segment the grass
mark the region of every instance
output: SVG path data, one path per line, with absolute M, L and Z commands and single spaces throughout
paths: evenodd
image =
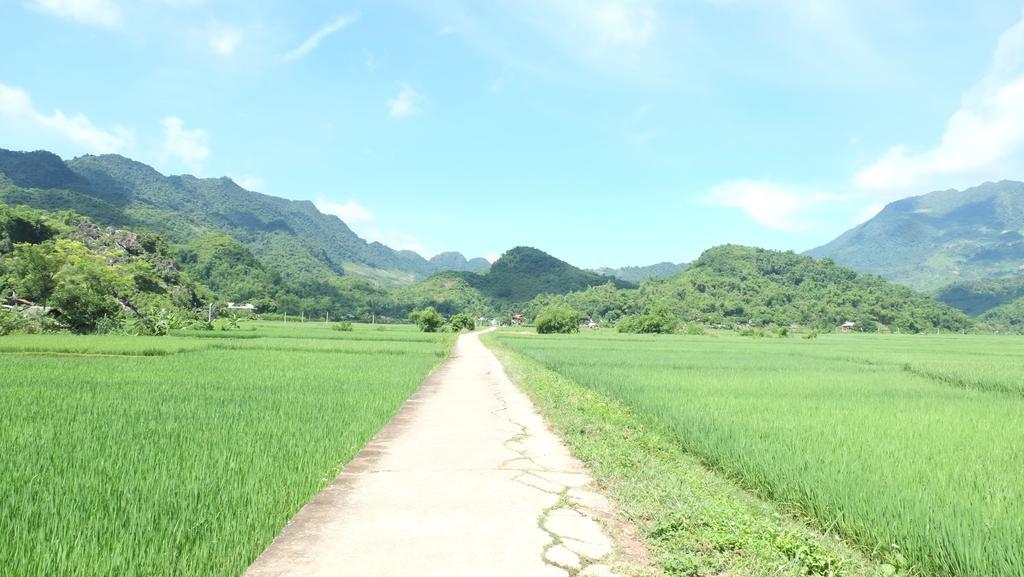
M 61 335 L 32 335 L 0 338 L 0 544 L 0 576 L 174 575 L 233 576 L 240 574 L 305 502 L 325 486 L 446 356 L 452 339 L 389 326 L 385 331 L 360 325 L 351 333 L 332 331 L 322 324 L 249 324 L 241 331 L 160 337 L 81 337 Z
M 757 339 L 729 336 L 705 337 L 612 335 L 603 332 L 569 337 L 497 334 L 493 341 L 521 356 L 522 380 L 559 428 L 608 483 L 628 477 L 650 492 L 623 498 L 660 551 L 670 574 L 714 575 L 720 572 L 771 575 L 780 549 L 815 550 L 814 539 L 796 530 L 779 545 L 777 524 L 752 531 L 756 515 L 729 529 L 730 514 L 709 513 L 692 494 L 717 495 L 682 459 L 686 454 L 796 515 L 852 541 L 880 564 L 874 570 L 949 576 L 1018 576 L 1024 567 L 1024 498 L 1020 474 L 1024 469 L 1024 411 L 1021 341 L 1010 337 L 825 335 L 817 339 Z M 622 450 L 637 450 L 636 463 L 617 466 L 592 462 L 616 436 L 639 437 Z M 805 574 L 861 574 L 849 553 L 831 551 L 819 557 L 840 560 L 804 566 Z M 599 443 L 590 437 L 603 421 L 613 422 L 626 419 Z M 590 399 L 583 410 L 557 400 L 562 397 Z M 707 531 L 730 536 L 721 547 L 713 534 L 708 554 Z M 693 562 L 675 571 L 678 555 Z M 577 441 L 573 426 L 586 431 Z

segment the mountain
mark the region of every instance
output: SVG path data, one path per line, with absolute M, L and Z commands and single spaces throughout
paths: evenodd
M 423 281 L 396 291 L 396 301 L 411 308 L 433 306 L 445 314 L 458 311 L 470 311 L 476 314 L 489 314 L 498 309 L 524 303 L 541 294 L 561 295 L 591 287 L 609 284 L 618 288 L 636 288 L 632 283 L 580 269 L 535 248 L 519 246 L 506 252 L 492 264 L 485 274 L 469 272 L 450 272 L 438 273 Z
M 485 259 L 479 257 L 467 260 L 460 252 L 442 252 L 429 259 L 430 264 L 438 270 L 449 271 L 464 271 L 478 273 L 484 273 L 490 268 L 491 263 Z
M 477 275 L 467 272 L 441 272 L 414 284 L 394 289 L 393 294 L 394 300 L 399 309 L 406 312 L 427 307 L 434 307 L 437 311 L 446 316 L 464 312 L 476 317 L 493 315 L 495 311 L 495 304 L 490 297 L 486 295 L 474 285 Z
M 890 283 L 877 276 L 860 274 L 826 260 L 818 260 L 793 253 L 730 245 L 709 249 L 685 271 L 668 282 L 675 295 L 685 294 L 692 302 L 691 307 L 708 316 L 708 320 L 749 318 L 756 324 L 796 324 L 832 328 L 846 321 L 854 321 L 861 330 L 870 330 L 880 325 L 913 332 L 932 329 L 965 330 L 974 324 L 961 312 L 901 285 Z
M 674 276 L 687 268 L 688 263 L 680 263 L 663 262 L 645 266 L 629 266 L 618 268 L 603 267 L 596 269 L 592 269 L 592 272 L 607 276 L 613 276 L 619 279 L 636 284 L 639 284 L 652 279 L 666 279 Z
M 942 289 L 935 295 L 936 299 L 961 310 L 972 316 L 980 315 L 1024 297 L 1024 273 L 1016 276 L 1004 278 L 957 282 Z
M 492 264 L 488 273 L 471 278 L 470 283 L 495 300 L 511 303 L 520 303 L 528 301 L 540 294 L 562 294 L 604 284 L 611 283 L 621 288 L 631 288 L 636 286 L 621 280 L 580 269 L 535 248 L 520 246 L 506 252 Z
M 815 257 L 826 257 L 860 272 L 872 273 L 919 290 L 933 291 L 956 282 L 1014 276 L 1024 270 L 1024 183 L 1012 181 L 989 183 L 961 191 L 947 189 L 890 203 L 875 217 L 843 234 L 831 242 L 805 253 Z
M 1024 334 L 1024 296 L 997 307 L 990 309 L 980 316 L 980 320 L 988 325 L 994 330 L 1005 332 L 1010 332 L 1020 334 Z
M 624 316 L 647 314 L 657 309 L 663 309 L 688 322 L 718 326 L 788 327 L 792 324 L 831 331 L 847 321 L 854 321 L 855 330 L 874 331 L 886 328 L 908 332 L 930 331 L 938 328 L 957 331 L 972 329 L 974 322 L 963 313 L 904 286 L 888 282 L 877 276 L 860 274 L 831 262 L 786 252 L 732 245 L 724 245 L 707 250 L 685 270 L 670 279 L 647 281 L 636 290 L 616 290 L 607 286 L 594 287 L 578 292 L 556 297 L 539 297 L 524 308 L 532 315 L 548 304 L 567 304 L 590 318 L 608 323 L 616 322 Z
M 166 176 L 147 165 L 118 155 L 82 156 L 66 162 L 50 152 L 15 152 L 0 149 L 0 200 L 10 204 L 22 204 L 50 210 L 71 209 L 104 225 L 151 229 L 167 236 L 174 243 L 185 244 L 208 234 L 224 234 L 242 243 L 264 264 L 292 280 L 328 277 L 341 274 L 361 276 L 390 285 L 407 284 L 441 270 L 484 270 L 485 259 L 468 260 L 458 253 L 445 253 L 429 261 L 413 251 L 396 251 L 382 244 L 363 240 L 337 217 L 320 213 L 312 202 L 288 200 L 246 190 L 227 177 L 201 179 L 189 175 Z

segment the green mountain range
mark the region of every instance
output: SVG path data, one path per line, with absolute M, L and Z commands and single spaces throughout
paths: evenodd
M 958 282 L 943 288 L 936 295 L 936 299 L 961 310 L 972 316 L 982 315 L 993 309 L 1010 303 L 1018 299 L 1024 298 L 1024 274 L 1011 277 L 971 281 Z
M 520 246 L 507 251 L 491 265 L 489 271 L 484 274 L 468 272 L 447 272 L 436 274 L 423 281 L 396 291 L 396 300 L 414 307 L 433 306 L 444 314 L 459 311 L 471 311 L 477 314 L 489 314 L 493 311 L 516 307 L 542 294 L 563 294 L 608 284 L 620 288 L 636 288 L 635 284 L 578 268 L 535 248 Z
M 443 253 L 429 260 L 412 251 L 398 251 L 376 242 L 365 242 L 337 217 L 320 213 L 312 202 L 287 200 L 246 190 L 228 178 L 197 178 L 189 175 L 166 176 L 147 165 L 117 155 L 85 156 L 66 161 L 46 151 L 16 152 L 0 149 L 0 201 L 50 210 L 73 210 L 102 225 L 150 229 L 161 233 L 174 243 L 186 244 L 208 234 L 224 234 L 243 244 L 265 265 L 280 272 L 289 280 L 322 279 L 338 275 L 356 275 L 388 285 L 407 284 L 442 270 L 483 271 L 489 267 L 486 259 L 467 259 L 458 253 Z
M 859 272 L 872 273 L 922 291 L 935 291 L 957 282 L 1017 277 L 1024 273 L 1024 182 L 1002 181 L 982 185 L 961 191 L 947 190 L 904 199 L 889 204 L 875 217 L 843 234 L 831 242 L 806 253 L 815 257 L 828 257 Z
M 854 323 L 854 330 L 865 331 L 890 330 L 908 332 L 928 331 L 938 329 L 957 331 L 972 329 L 974 322 L 962 312 L 906 287 L 888 282 L 874 275 L 862 275 L 831 261 L 785 252 L 724 244 L 707 250 L 683 272 L 670 279 L 648 281 L 636 289 L 621 290 L 605 285 L 562 296 L 541 296 L 525 308 L 532 313 L 552 304 L 566 304 L 593 319 L 611 323 L 625 316 L 648 314 L 660 307 L 689 322 L 717 326 L 788 327 L 792 324 L 829 330 L 849 321 Z

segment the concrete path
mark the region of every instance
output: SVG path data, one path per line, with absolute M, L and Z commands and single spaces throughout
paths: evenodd
M 524 395 L 509 381 L 496 357 L 482 345 L 476 333 L 460 336 L 451 359 L 431 376 L 395 417 L 322 493 L 305 506 L 246 573 L 247 577 L 293 576 L 424 577 L 520 577 L 605 576 L 614 575 L 605 563 L 613 545 L 596 519 L 609 507 L 604 498 L 588 489 L 592 479 L 547 427 Z

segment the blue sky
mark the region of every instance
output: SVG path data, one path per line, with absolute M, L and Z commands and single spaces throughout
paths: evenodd
M 248 188 L 288 198 L 313 200 L 366 237 L 429 255 L 448 249 L 490 258 L 515 245 L 528 244 L 585 267 L 691 260 L 713 245 L 731 242 L 802 251 L 827 241 L 898 197 L 1024 175 L 1024 25 L 1021 2 L 924 0 L 494 0 L 261 2 L 256 0 L 0 0 L 0 148 L 53 150 L 64 157 L 115 151 L 169 172 L 231 177 Z

